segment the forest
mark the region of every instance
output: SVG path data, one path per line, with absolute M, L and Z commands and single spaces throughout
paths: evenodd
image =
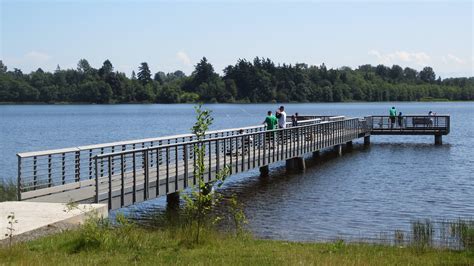
M 179 70 L 169 73 L 159 71 L 153 74 L 146 62 L 139 64 L 137 72 L 133 71 L 130 76 L 115 70 L 110 60 L 105 60 L 100 68 L 93 68 L 86 59 L 79 60 L 76 69 L 61 69 L 59 65 L 53 73 L 44 71 L 40 68 L 28 74 L 23 73 L 20 69 L 15 68 L 11 70 L 0 60 L 0 102 L 5 103 L 191 103 L 197 102 L 216 103 L 314 102 L 387 101 L 409 101 L 438 100 L 467 101 L 474 100 L 474 77 L 446 78 L 437 77 L 433 69 L 427 65 L 421 71 L 397 65 L 389 66 L 381 65 L 373 66 L 368 64 L 352 69 L 348 66 L 330 70 L 323 64 L 316 66 L 302 63 L 277 65 L 270 59 L 257 57 L 252 61 L 241 59 L 223 69 L 223 75 L 219 75 L 209 61 L 204 56 L 195 66 L 194 70 L 189 76 Z

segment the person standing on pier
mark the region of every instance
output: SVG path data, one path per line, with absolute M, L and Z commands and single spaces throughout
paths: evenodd
M 403 119 L 402 112 L 399 112 L 398 117 L 398 124 L 401 129 L 403 126 Z
M 264 124 L 266 125 L 266 130 L 268 131 L 272 131 L 276 129 L 277 127 L 278 121 L 276 117 L 272 115 L 272 111 L 268 111 L 267 113 L 267 117 L 265 119 L 263 123 Z M 274 132 L 268 132 L 267 134 L 266 132 L 266 137 L 270 144 L 269 147 L 272 148 L 273 139 L 274 135 Z
M 392 107 L 389 111 L 390 121 L 391 125 L 391 129 L 393 129 L 396 119 L 397 113 L 397 111 L 395 107 Z
M 277 111 L 276 116 L 278 119 L 278 124 L 279 128 L 286 128 L 286 118 L 287 116 L 285 111 L 284 110 L 284 106 L 280 106 L 280 107 Z
M 294 127 L 298 126 L 297 116 L 296 115 L 292 115 L 291 117 L 292 127 Z

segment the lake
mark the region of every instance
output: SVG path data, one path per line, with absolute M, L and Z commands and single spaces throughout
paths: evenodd
M 434 136 L 372 136 L 370 148 L 364 148 L 360 140 L 355 143 L 353 150 L 338 158 L 331 156 L 329 152 L 319 162 L 308 160 L 306 173 L 286 175 L 284 164 L 275 164 L 270 167 L 270 178 L 260 178 L 257 170 L 231 176 L 224 190 L 227 195 L 236 194 L 242 203 L 249 222 L 248 228 L 257 236 L 264 238 L 306 241 L 344 237 L 352 238 L 373 236 L 396 229 L 409 230 L 411 221 L 426 218 L 438 220 L 474 217 L 474 104 L 470 102 L 451 103 L 377 103 L 285 104 L 288 113 L 353 116 L 384 115 L 392 105 L 405 114 L 426 114 L 431 110 L 437 114 L 451 114 L 451 133 L 443 138 L 443 146 L 434 146 Z M 0 105 L 0 178 L 16 180 L 16 153 L 100 143 L 162 136 L 189 132 L 194 120 L 193 105 L 173 105 L 144 104 L 140 105 Z M 213 110 L 214 122 L 212 129 L 218 129 L 253 125 L 262 123 L 267 110 L 276 110 L 278 104 L 213 104 L 205 106 Z M 166 201 L 161 198 L 124 210 L 135 214 L 163 211 Z

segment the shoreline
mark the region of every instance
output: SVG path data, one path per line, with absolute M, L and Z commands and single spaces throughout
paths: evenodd
M 471 101 L 467 100 L 460 101 L 446 100 L 441 100 L 439 101 L 356 101 L 334 102 L 260 102 L 256 103 L 242 102 L 231 102 L 233 103 L 219 102 L 216 103 L 212 102 L 205 102 L 202 104 L 209 105 L 225 104 L 232 105 L 237 105 L 242 104 L 249 105 L 278 104 L 351 104 L 358 103 L 362 104 L 385 103 L 464 103 L 462 102 L 469 103 L 474 102 L 474 100 Z M 63 106 L 72 105 L 194 105 L 199 104 L 198 102 L 182 103 L 162 103 L 140 102 L 134 102 L 112 103 L 100 103 L 78 102 L 58 102 L 54 103 L 38 102 L 0 102 L 0 106 L 4 106 L 13 105 L 17 106 L 28 105 L 41 105 L 58 106 L 65 105 Z

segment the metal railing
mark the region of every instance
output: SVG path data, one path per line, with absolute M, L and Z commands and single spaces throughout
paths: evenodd
M 184 189 L 197 183 L 196 176 L 193 175 L 196 164 L 196 156 L 191 152 L 197 146 L 205 146 L 205 161 L 206 171 L 204 176 L 206 183 L 214 180 L 218 171 L 227 167 L 232 174 L 267 165 L 277 161 L 301 156 L 306 153 L 345 143 L 359 137 L 359 134 L 366 130 L 359 119 L 349 119 L 339 121 L 310 124 L 264 132 L 254 132 L 237 135 L 213 138 L 200 141 L 192 141 L 134 150 L 97 155 L 95 159 L 96 170 L 95 187 L 95 202 L 107 202 L 111 209 L 125 206 Z M 113 165 L 117 171 L 112 171 Z
M 419 134 L 448 134 L 450 129 L 450 115 L 438 115 L 434 116 L 422 115 L 406 115 L 404 116 L 398 116 L 394 117 L 386 116 L 371 116 L 371 129 L 372 133 L 388 133 L 392 132 L 394 133 Z
M 18 173 L 17 177 L 18 195 L 18 200 L 27 199 L 39 195 L 39 193 L 23 193 L 48 188 L 50 188 L 61 185 L 70 185 L 70 188 L 77 188 L 80 182 L 95 179 L 95 167 L 93 158 L 100 154 L 111 153 L 119 151 L 128 151 L 133 150 L 187 142 L 196 140 L 195 134 L 182 134 L 178 135 L 161 137 L 117 142 L 68 148 L 33 152 L 17 153 L 18 165 Z M 252 126 L 213 131 L 209 131 L 205 136 L 206 139 L 231 136 L 240 134 L 240 132 L 249 133 L 261 132 L 265 130 L 265 125 Z M 322 122 L 318 119 L 308 119 L 310 120 L 298 121 L 302 125 Z M 115 171 L 115 164 L 111 165 L 111 171 Z M 99 176 L 104 176 L 103 170 Z

